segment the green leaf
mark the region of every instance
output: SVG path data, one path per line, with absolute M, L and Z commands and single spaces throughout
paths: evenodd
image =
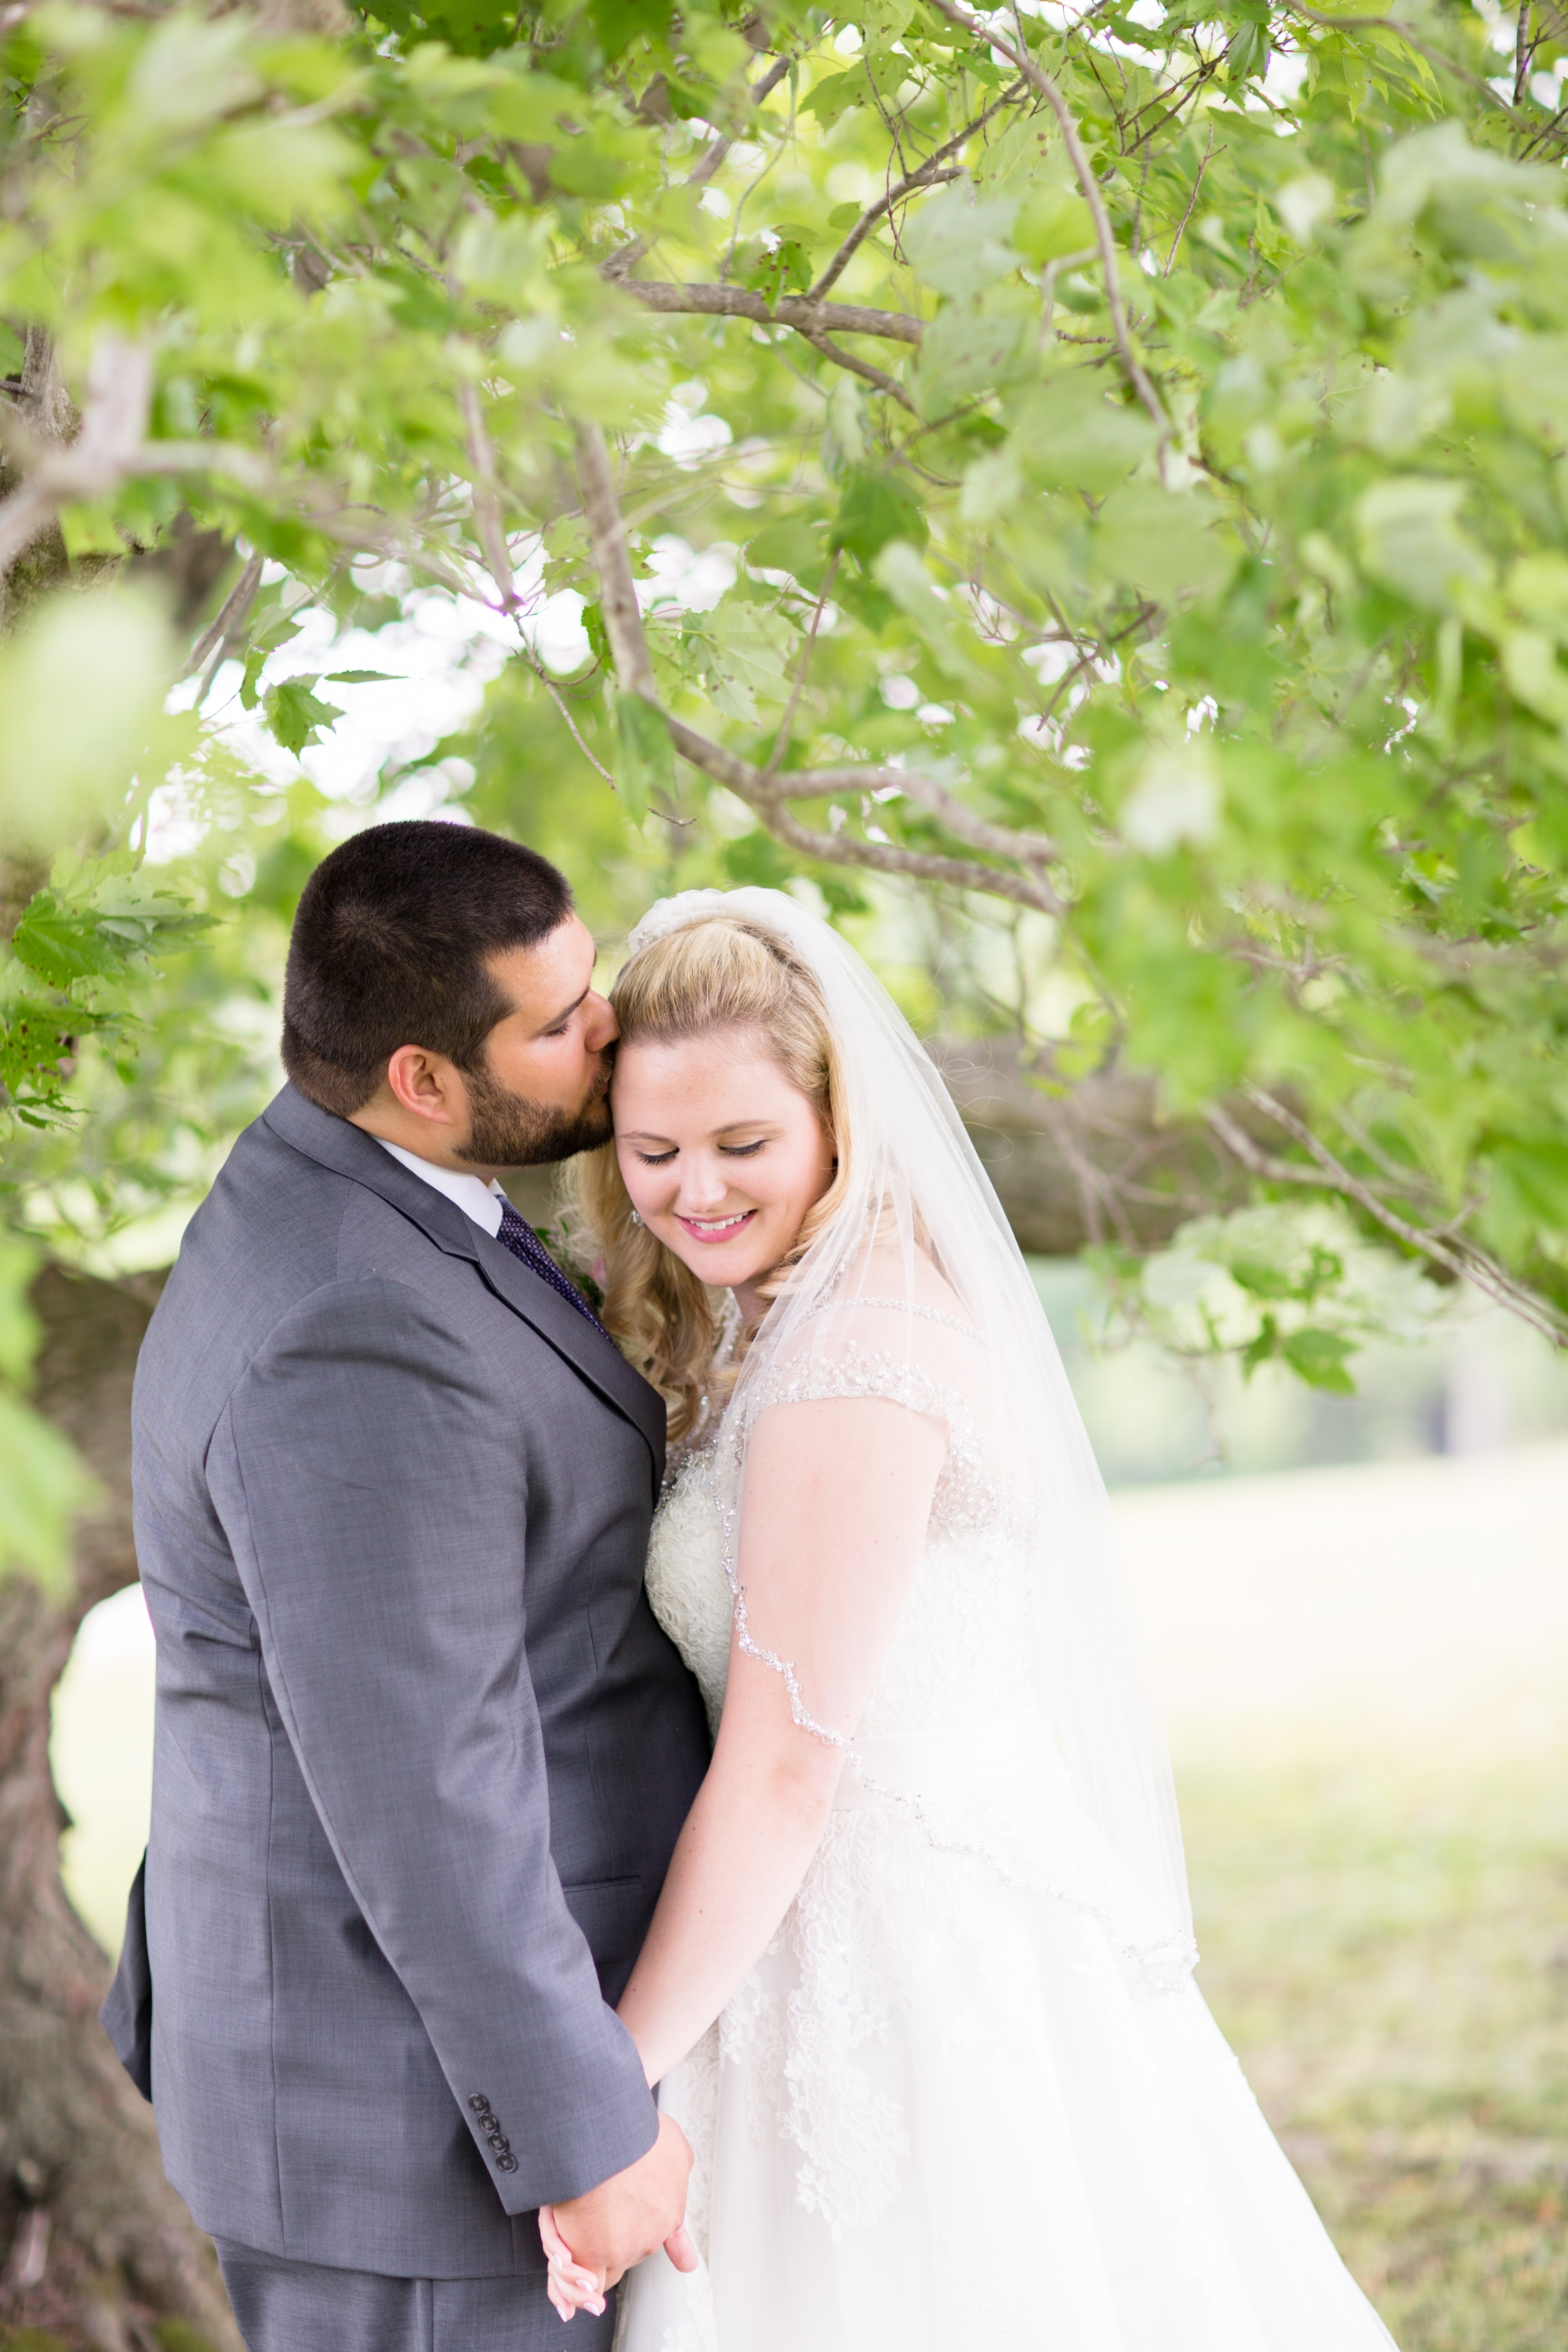
M 850 107 L 867 102 L 870 93 L 864 68 L 858 67 L 827 76 L 816 82 L 801 104 L 799 110 L 803 116 L 816 117 L 825 129 L 831 128 Z
M 264 714 L 270 733 L 282 749 L 296 755 L 317 739 L 342 715 L 341 709 L 319 699 L 312 691 L 319 678 L 312 677 L 284 680 L 268 690 L 263 698 Z
M 1075 185 L 1046 185 L 1036 187 L 1022 204 L 1011 231 L 1011 241 L 1020 254 L 1037 266 L 1096 247 L 1095 225 L 1089 207 Z
M 1010 441 L 1028 474 L 1040 484 L 1101 495 L 1121 482 L 1154 443 L 1152 422 L 1108 387 L 1100 373 L 1073 369 L 1053 377 L 1045 388 L 1021 403 Z
M 826 566 L 822 537 L 805 520 L 791 518 L 770 523 L 752 536 L 745 544 L 745 561 L 755 571 L 783 572 L 804 587 L 814 590 L 820 586 Z
M 780 703 L 788 696 L 788 668 L 797 650 L 798 635 L 783 615 L 748 603 L 728 600 L 704 617 L 691 639 L 694 656 L 704 667 L 715 706 L 723 715 L 754 726 L 758 719 L 758 699 Z
M 362 684 L 375 682 L 402 682 L 399 675 L 362 668 L 342 670 L 327 674 L 324 682 L 335 683 Z
M 616 692 L 615 709 L 617 748 L 616 784 L 629 819 L 640 824 L 654 792 L 673 794 L 676 780 L 675 752 L 667 716 L 662 709 L 637 695 Z
M 830 532 L 829 548 L 847 551 L 868 569 L 882 548 L 896 538 L 918 548 L 925 544 L 930 530 L 921 506 L 906 481 L 891 474 L 856 473 L 847 481 Z
M 669 0 L 590 0 L 589 12 L 608 62 L 613 63 L 633 44 L 644 38 L 665 41 L 668 35 L 670 13 Z
M 1213 501 L 1195 489 L 1173 495 L 1153 485 L 1131 482 L 1111 491 L 1099 513 L 1093 541 L 1095 567 L 1101 577 L 1112 583 L 1129 583 L 1164 601 L 1188 589 L 1206 595 L 1223 588 L 1236 567 L 1240 550 L 1223 531 L 1219 509 Z
M 29 1408 L 16 1391 L 26 1381 L 40 1330 L 27 1294 L 39 1262 L 36 1245 L 0 1231 L 0 1579 L 21 1568 L 56 1594 L 69 1589 L 69 1530 L 76 1513 L 94 1497 L 94 1485 L 74 1451 L 53 1424 Z
M 1347 1367 L 1349 1359 L 1355 1353 L 1355 1342 L 1335 1332 L 1309 1326 L 1287 1335 L 1280 1344 L 1280 1353 L 1287 1363 L 1308 1385 L 1335 1393 L 1353 1394 L 1355 1383 Z
M 255 708 L 261 698 L 260 674 L 268 656 L 268 648 L 263 645 L 252 646 L 247 655 L 238 692 L 241 707 L 247 711 Z
M 75 1516 L 93 1499 L 97 1489 L 79 1456 L 54 1426 L 16 1397 L 0 1389 L 0 1579 L 19 1570 L 28 1573 L 51 1594 L 63 1595 L 70 1588 L 70 1533 Z
M 100 1017 L 73 1006 L 55 1005 L 24 995 L 12 997 L 0 1012 L 0 1085 L 29 1126 L 47 1124 L 68 1115 L 59 1065 L 74 1056 L 80 1037 L 100 1025 Z
M 120 968 L 123 958 L 116 944 L 102 938 L 95 912 L 66 908 L 46 892 L 30 902 L 14 933 L 12 946 L 18 960 L 52 987 L 63 990 L 80 979 L 109 974 Z
M 965 297 L 1016 268 L 1019 259 L 1009 238 L 1019 206 L 1011 197 L 975 202 L 963 187 L 955 185 L 945 187 L 924 204 L 902 229 L 902 241 L 908 258 L 924 282 L 949 297 Z
M 1459 586 L 1487 584 L 1493 570 L 1486 553 L 1459 528 L 1458 516 L 1468 495 L 1463 481 L 1424 477 L 1394 477 L 1374 484 L 1363 493 L 1355 509 L 1362 565 L 1372 576 L 1397 589 L 1418 606 L 1439 610 L 1450 609 Z
M 914 387 L 922 413 L 939 416 L 976 394 L 1005 383 L 1021 353 L 1031 353 L 1036 336 L 1033 320 L 1010 314 L 986 315 L 973 302 L 954 301 L 945 304 L 923 333 Z

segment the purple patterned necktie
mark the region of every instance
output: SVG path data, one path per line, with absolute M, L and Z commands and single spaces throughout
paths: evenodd
M 501 1223 L 496 1238 L 605 1336 L 609 1337 L 593 1309 L 554 1263 L 531 1227 L 510 1202 L 501 1200 Z

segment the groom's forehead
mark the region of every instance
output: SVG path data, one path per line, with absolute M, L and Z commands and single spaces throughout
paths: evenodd
M 544 1018 L 566 1013 L 581 998 L 591 982 L 596 950 L 592 936 L 574 909 L 549 933 L 534 942 L 492 950 L 484 959 L 488 970 L 509 1001 L 513 1012 Z

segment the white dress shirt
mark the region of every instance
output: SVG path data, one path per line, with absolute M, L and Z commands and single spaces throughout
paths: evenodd
M 414 1174 L 453 1201 L 469 1219 L 493 1237 L 499 1234 L 502 1219 L 502 1204 L 506 1195 L 493 1180 L 488 1184 L 478 1176 L 455 1171 L 419 1157 L 406 1149 L 377 1137 L 382 1148 Z

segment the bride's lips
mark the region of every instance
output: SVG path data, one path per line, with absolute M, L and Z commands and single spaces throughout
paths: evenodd
M 700 1223 L 676 1213 L 676 1222 L 695 1240 L 702 1244 L 716 1244 L 725 1242 L 742 1231 L 758 1213 L 754 1208 L 722 1221 L 706 1221 Z

